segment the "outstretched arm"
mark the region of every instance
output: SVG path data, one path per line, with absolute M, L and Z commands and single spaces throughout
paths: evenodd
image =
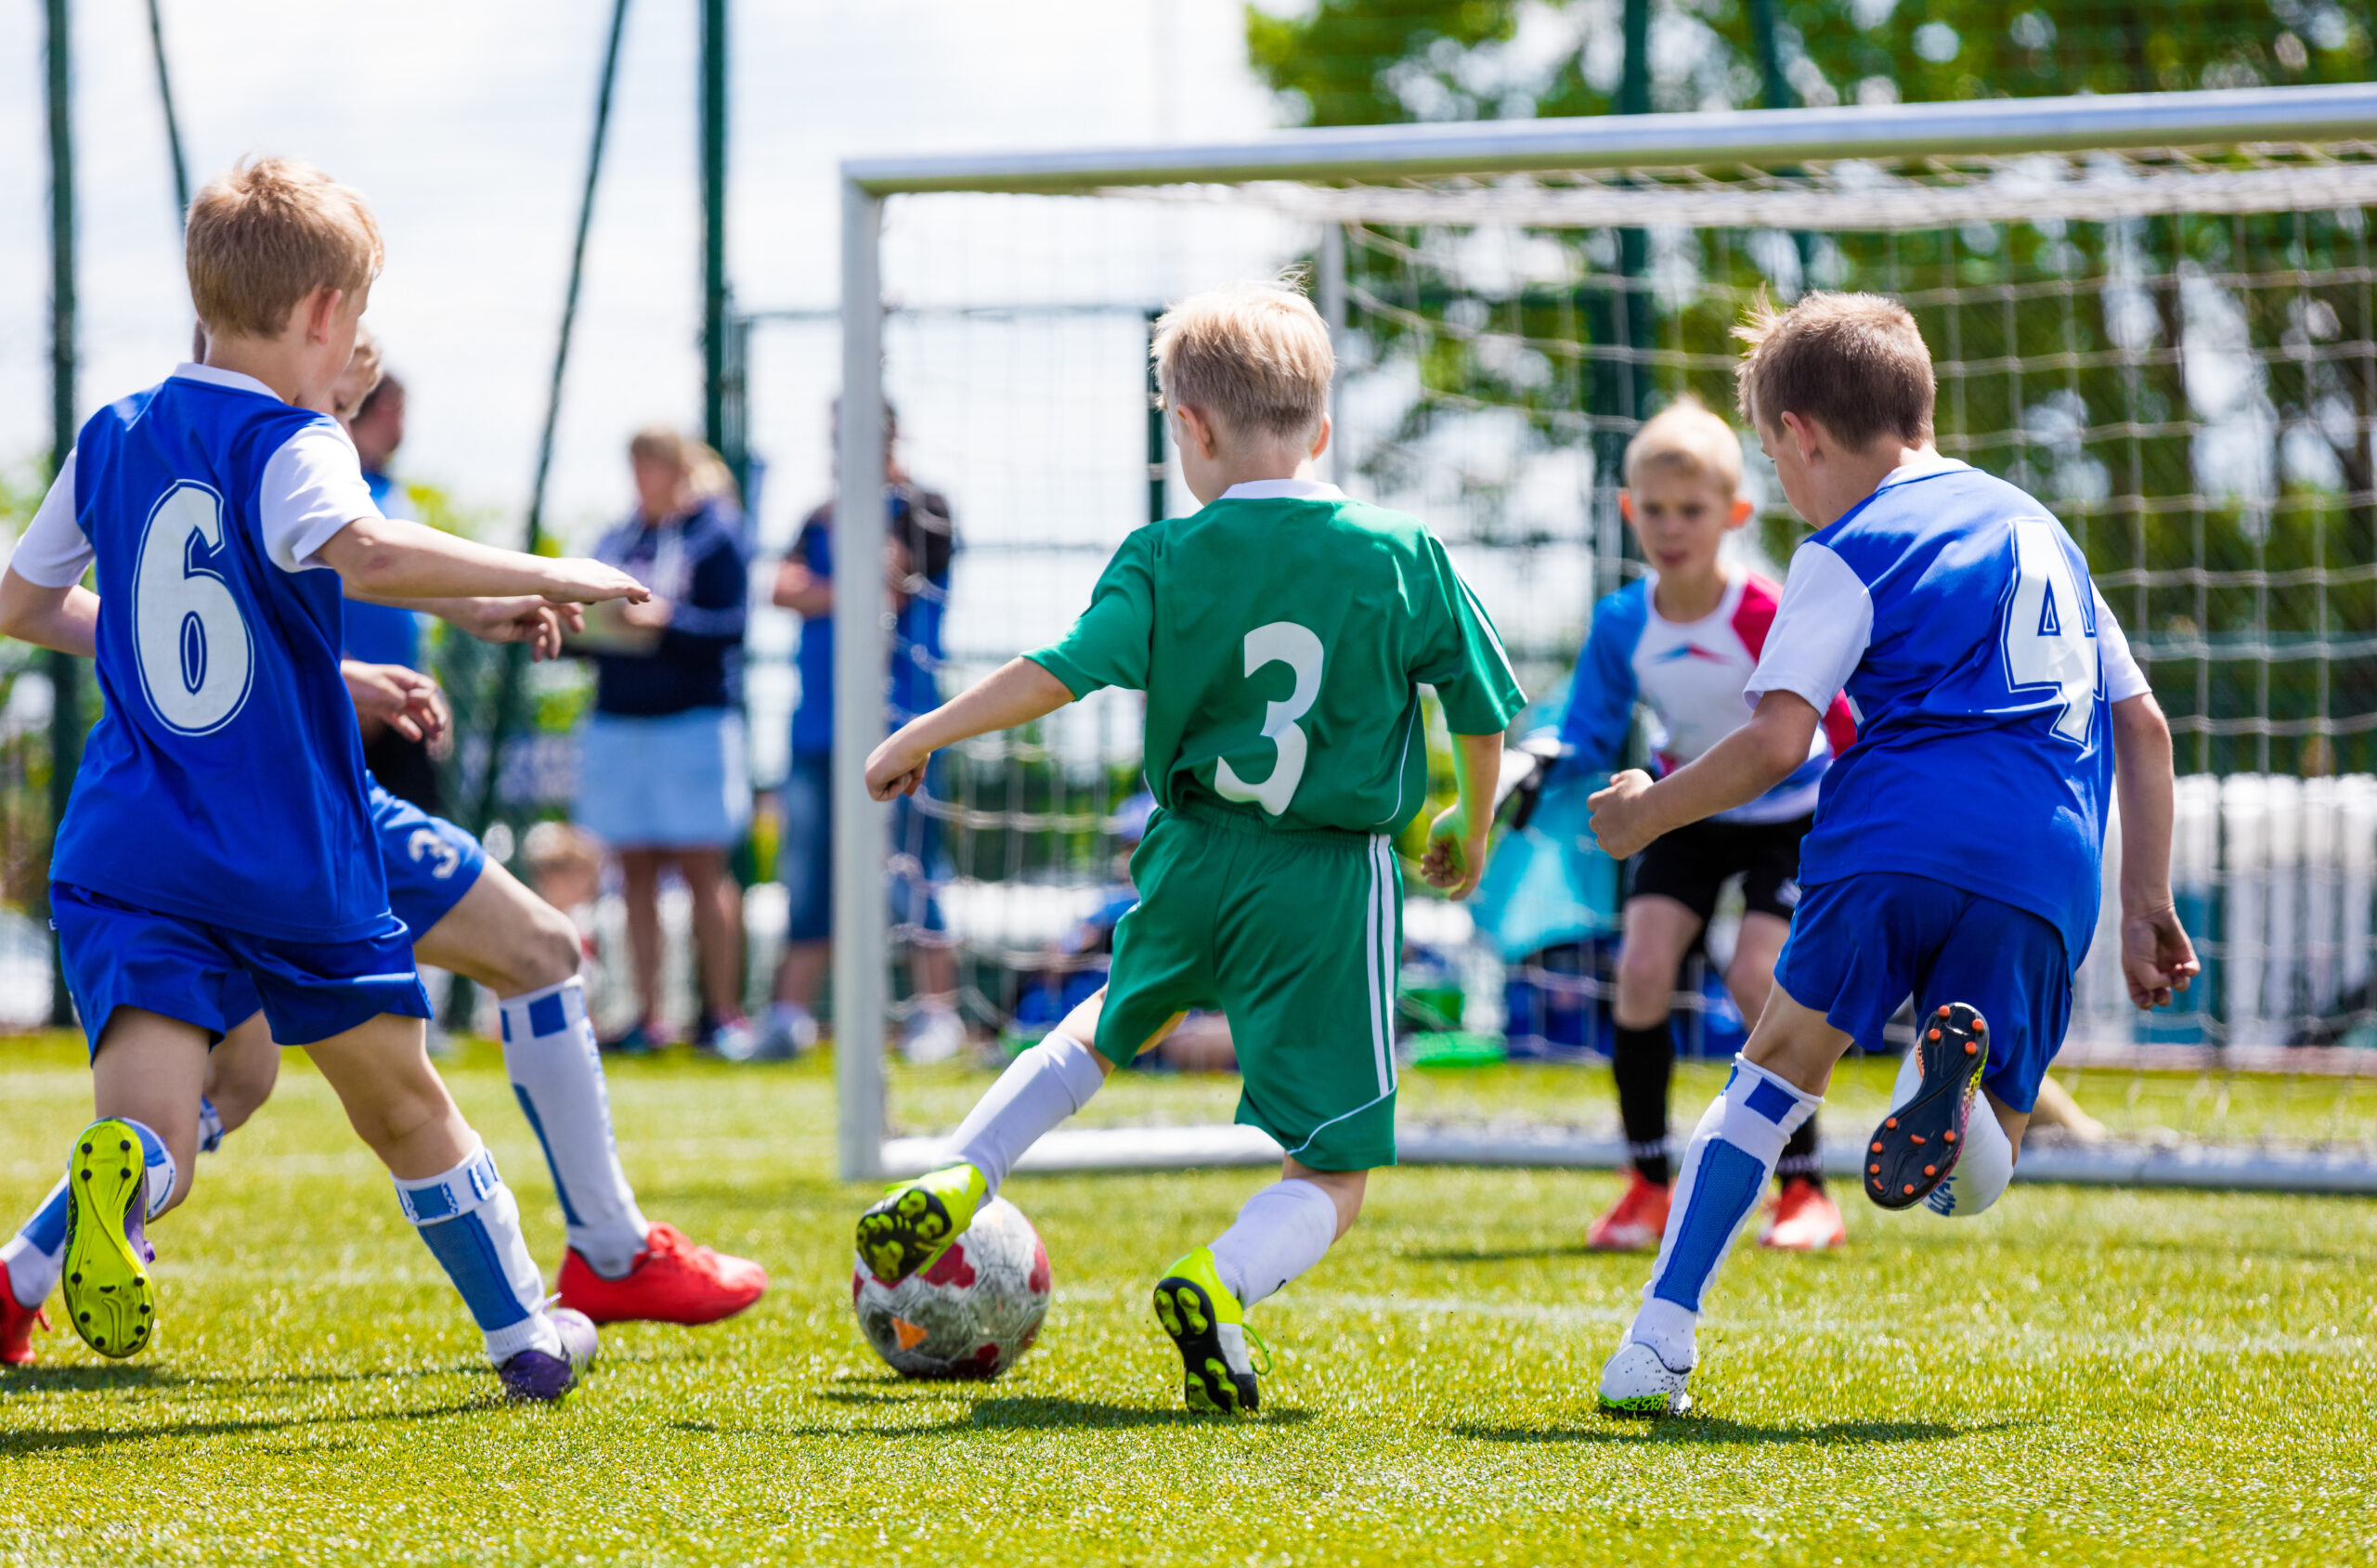
M 53 589 L 30 582 L 11 567 L 0 578 L 0 634 L 52 650 L 84 657 L 95 656 L 98 595 L 76 584 Z
M 933 752 L 977 735 L 1016 727 L 1046 715 L 1074 700 L 1067 685 L 1032 659 L 1017 657 L 956 698 L 906 724 L 875 749 L 867 763 L 866 777 L 870 792 L 878 801 L 915 792 L 924 782 L 926 765 Z
M 2111 704 L 2112 736 L 2122 834 L 2122 869 L 2119 888 L 2122 908 L 2122 965 L 2133 1002 L 2142 1011 L 2169 1004 L 2175 992 L 2186 990 L 2201 967 L 2177 916 L 2169 879 L 2174 818 L 2173 745 L 2167 722 L 2150 693 Z
M 545 558 L 481 545 L 411 522 L 376 517 L 351 522 L 319 547 L 315 557 L 336 572 L 358 596 L 378 599 L 419 599 L 535 595 L 560 603 L 594 603 L 621 598 L 636 603 L 650 598 L 650 590 L 622 570 L 591 560 Z
M 1458 901 L 1474 891 L 1485 867 L 1504 738 L 1500 731 L 1490 734 L 1453 736 L 1457 793 L 1456 802 L 1438 816 L 1430 829 L 1430 843 L 1421 864 L 1424 880 Z
M 1622 771 L 1591 799 L 1592 830 L 1602 850 L 1617 860 L 1630 857 L 1665 833 L 1752 801 L 1786 778 L 1808 758 L 1821 715 L 1803 696 L 1787 690 L 1770 690 L 1761 696 L 1751 719 L 1695 760 L 1656 783 L 1640 769 Z

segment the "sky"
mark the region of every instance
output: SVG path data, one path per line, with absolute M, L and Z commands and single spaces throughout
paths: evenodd
M 516 528 L 532 473 L 609 6 L 539 0 L 409 0 L 402 6 L 260 0 L 162 0 L 176 104 L 194 181 L 256 152 L 303 156 L 366 192 L 384 229 L 389 259 L 368 317 L 409 388 L 410 433 L 398 468 Z M 747 0 L 732 10 L 729 272 L 741 305 L 794 309 L 831 305 L 838 292 L 837 163 L 850 155 L 1247 137 L 1277 123 L 1275 105 L 1246 71 L 1236 0 L 1020 0 L 993 8 L 942 0 L 872 0 L 862 6 Z M 578 537 L 626 506 L 625 439 L 640 425 L 700 418 L 696 0 L 639 0 L 632 4 L 548 513 Z M 190 320 L 144 0 L 73 0 L 75 124 L 82 251 L 80 413 L 157 380 L 184 351 Z M 0 464 L 19 472 L 49 447 L 47 182 L 41 8 L 27 3 L 0 11 Z M 823 421 L 838 353 L 829 321 L 763 329 L 754 348 L 753 447 L 770 464 L 760 501 L 764 532 L 779 537 L 828 484 Z M 1139 298 L 1188 281 L 1024 242 L 1005 267 L 964 274 L 979 296 Z M 1214 258 L 1235 271 L 1268 256 L 1261 243 Z M 936 247 L 918 266 L 944 269 L 950 253 Z

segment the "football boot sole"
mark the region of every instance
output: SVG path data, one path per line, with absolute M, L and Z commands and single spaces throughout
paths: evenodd
M 70 1160 L 69 1208 L 62 1284 L 64 1307 L 76 1331 L 94 1351 L 112 1358 L 129 1357 L 146 1346 L 155 1323 L 155 1291 L 145 1261 L 136 1254 L 125 1234 L 125 1219 L 133 1205 L 145 1205 L 147 1178 L 142 1148 L 133 1129 L 121 1121 L 97 1121 L 82 1134 Z
M 1225 1415 L 1256 1411 L 1259 1406 L 1258 1380 L 1253 1372 L 1238 1374 L 1227 1365 L 1219 1333 L 1219 1319 L 1211 1298 L 1200 1283 L 1176 1276 L 1167 1276 L 1153 1288 L 1153 1306 L 1161 1326 L 1178 1349 L 1184 1363 L 1186 1402 L 1191 1410 Z
M 1981 1078 L 1988 1061 L 1987 1025 L 1973 1006 L 1960 1003 L 1942 1004 L 1925 1022 L 1915 1049 L 1920 1051 L 1921 1082 L 1916 1096 L 1892 1111 L 1872 1134 L 1864 1160 L 1864 1187 L 1870 1200 L 1885 1210 L 1904 1210 L 1919 1203 L 1951 1174 L 1961 1153 Z
M 948 1207 L 939 1196 L 921 1186 L 909 1186 L 887 1196 L 861 1215 L 856 1227 L 856 1250 L 868 1267 L 885 1284 L 896 1285 L 931 1263 L 955 1239 L 957 1232 Z

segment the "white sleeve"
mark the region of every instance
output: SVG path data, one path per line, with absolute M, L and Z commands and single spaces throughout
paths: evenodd
M 1821 714 L 1829 707 L 1864 655 L 1871 638 L 1874 607 L 1864 584 L 1840 556 L 1827 547 L 1809 541 L 1795 552 L 1777 610 L 1758 664 L 1743 693 L 1751 708 L 1770 691 L 1788 691 L 1801 696 Z
M 335 424 L 325 421 L 302 428 L 266 462 L 259 487 L 259 525 L 267 558 L 289 573 L 322 566 L 315 552 L 351 523 L 383 516 L 362 476 L 358 456 L 349 438 Z
M 94 550 L 78 521 L 75 504 L 75 455 L 71 451 L 17 544 L 7 565 L 34 586 L 52 589 L 70 587 L 79 582 L 94 558 Z
M 2125 635 L 2101 594 L 2092 584 L 2098 641 L 2108 699 L 2116 703 L 2150 693 L 2150 685 L 2130 650 Z

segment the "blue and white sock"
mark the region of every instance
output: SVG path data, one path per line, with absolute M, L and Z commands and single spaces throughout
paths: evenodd
M 67 1178 L 61 1176 L 37 1209 L 15 1236 L 0 1245 L 0 1264 L 5 1264 L 17 1304 L 27 1309 L 38 1308 L 56 1286 L 62 1265 L 62 1254 L 66 1238 L 69 1201 Z
M 1822 1097 L 1807 1095 L 1773 1073 L 1736 1056 L 1726 1087 L 1703 1116 L 1683 1153 L 1657 1261 L 1628 1338 L 1649 1345 L 1671 1368 L 1687 1369 L 1695 1362 L 1694 1332 L 1706 1287 L 1734 1243 L 1773 1174 L 1790 1135 L 1820 1108 Z
M 134 1129 L 143 1147 L 146 1185 L 144 1222 L 156 1220 L 169 1203 L 177 1174 L 177 1166 L 162 1137 L 148 1125 L 134 1119 L 123 1118 L 124 1123 Z
M 1092 1048 L 1059 1031 L 1052 1031 L 1038 1043 L 1017 1056 L 971 1110 L 949 1142 L 954 1158 L 970 1163 L 982 1173 L 990 1194 L 995 1197 L 1017 1159 L 1033 1144 L 1082 1108 L 1102 1084 L 1105 1077 Z
M 543 1149 L 565 1222 L 569 1243 L 599 1275 L 615 1279 L 627 1274 L 645 1248 L 648 1228 L 617 1158 L 603 1068 L 580 979 L 575 976 L 556 985 L 499 1002 L 505 1063 L 517 1100 Z
M 201 1095 L 200 1102 L 199 1133 L 198 1151 L 209 1154 L 217 1150 L 227 1133 L 218 1109 L 209 1098 Z
M 482 1147 L 461 1164 L 440 1175 L 422 1180 L 395 1179 L 400 1206 L 453 1282 L 485 1338 L 490 1360 L 498 1367 L 531 1348 L 557 1356 L 564 1354 L 558 1333 L 544 1314 L 542 1278 L 522 1235 L 516 1201 L 500 1176 L 493 1156 Z

